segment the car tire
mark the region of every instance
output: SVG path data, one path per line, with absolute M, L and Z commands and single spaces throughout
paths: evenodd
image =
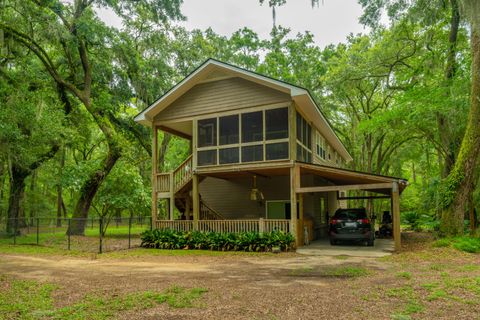
M 368 240 L 367 242 L 367 246 L 371 246 L 369 247 L 374 246 L 374 240 L 372 239 L 373 240 Z
M 337 241 L 332 239 L 330 239 L 330 244 L 332 245 L 336 245 L 337 243 Z

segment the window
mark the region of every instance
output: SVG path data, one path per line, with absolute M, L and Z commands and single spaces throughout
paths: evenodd
M 296 116 L 297 132 L 297 160 L 305 162 L 312 162 L 312 152 L 311 147 L 312 143 L 311 139 L 312 129 L 309 123 L 297 112 Z
M 265 122 L 266 140 L 272 140 L 279 139 L 288 138 L 288 108 L 281 108 L 279 109 L 273 109 L 265 111 Z
M 239 161 L 239 149 L 240 148 L 237 147 L 233 148 L 228 148 L 220 149 L 219 152 L 219 163 L 221 164 L 238 163 Z
M 216 165 L 217 163 L 217 150 L 215 149 L 211 150 L 198 151 L 198 157 L 197 161 L 199 166 L 208 165 Z
M 280 160 L 289 158 L 289 136 L 288 107 L 282 107 L 283 108 L 270 109 L 252 112 L 247 112 L 238 114 L 221 116 L 217 118 L 203 119 L 197 121 L 197 166 L 231 164 L 245 162 L 252 162 L 268 160 Z M 308 127 L 307 131 L 312 129 Z
M 266 159 L 268 160 L 287 159 L 288 157 L 288 142 L 284 142 L 280 143 L 276 143 L 266 144 Z
M 248 142 L 263 141 L 263 112 L 261 111 L 256 112 L 246 113 L 242 114 L 242 142 Z
M 198 120 L 198 147 L 202 147 L 215 146 L 217 145 L 217 118 L 212 118 L 210 119 Z
M 254 145 L 252 146 L 246 146 L 242 147 L 242 162 L 246 162 L 263 161 L 263 145 Z
M 219 145 L 237 144 L 239 141 L 239 115 L 231 115 L 229 116 L 219 117 Z
M 323 159 L 327 158 L 326 157 L 325 144 L 325 140 L 321 134 L 317 131 L 315 131 L 315 143 L 316 149 L 315 149 L 317 156 Z

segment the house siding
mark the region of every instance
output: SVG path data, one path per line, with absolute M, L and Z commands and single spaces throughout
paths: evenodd
M 250 200 L 250 191 L 252 187 L 253 180 L 250 176 L 243 178 L 237 178 L 228 180 L 208 177 L 200 184 L 200 193 L 202 198 L 208 205 L 221 214 L 227 219 L 252 219 L 265 218 L 266 210 L 265 202 L 259 204 L 259 202 Z M 267 178 L 257 177 L 257 188 L 264 194 L 265 200 L 290 200 L 289 177 L 285 176 L 278 176 Z
M 246 108 L 290 101 L 291 99 L 290 95 L 250 81 L 241 78 L 235 77 L 227 79 L 216 81 L 201 83 L 195 86 L 158 114 L 154 119 L 160 121 L 191 117 L 219 112 Z
M 261 205 L 256 201 L 250 200 L 250 192 L 253 181 L 252 176 L 247 177 L 237 178 L 227 180 L 210 177 L 205 178 L 200 184 L 199 188 L 202 199 L 212 208 L 221 214 L 227 219 L 257 219 L 266 217 L 266 206 L 264 201 Z M 290 180 L 289 176 L 274 176 L 266 178 L 257 176 L 257 187 L 264 195 L 266 201 L 277 200 L 289 201 L 290 197 Z M 319 200 L 319 196 L 306 194 L 304 197 L 304 214 L 314 219 L 315 215 L 319 214 L 316 204 Z M 327 185 L 322 181 L 318 181 L 312 175 L 302 176 L 302 186 Z

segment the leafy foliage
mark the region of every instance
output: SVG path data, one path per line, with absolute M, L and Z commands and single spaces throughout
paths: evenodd
M 278 231 L 274 231 L 267 233 L 250 232 L 234 233 L 202 232 L 197 231 L 187 232 L 183 232 L 172 230 L 162 230 L 156 229 L 152 231 L 148 230 L 142 233 L 142 242 L 141 246 L 150 248 L 165 249 L 189 249 L 229 251 L 247 251 L 251 252 L 270 251 L 275 247 L 279 247 L 283 251 L 291 249 L 294 243 L 294 238 L 291 234 Z

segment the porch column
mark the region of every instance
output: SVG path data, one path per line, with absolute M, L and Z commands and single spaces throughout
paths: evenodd
M 170 174 L 170 183 L 169 190 L 170 188 L 169 206 L 168 216 L 169 214 L 169 220 L 174 220 L 174 216 L 175 200 L 174 180 L 174 176 L 172 171 Z
M 185 216 L 186 220 L 190 220 L 190 196 L 187 194 L 185 202 Z
M 152 125 L 153 134 L 152 149 L 152 176 L 151 180 L 152 186 L 152 209 L 151 213 L 152 215 L 151 220 L 152 218 L 152 225 L 155 229 L 158 213 L 158 204 L 157 181 L 157 169 L 158 135 L 158 130 L 156 125 Z
M 198 174 L 193 174 L 192 179 L 192 192 L 193 212 L 193 226 L 194 230 L 198 230 L 198 223 L 200 215 L 200 207 L 199 186 Z
M 300 244 L 302 247 L 305 243 L 304 221 L 304 194 L 298 194 L 299 210 L 298 214 L 299 218 L 297 224 L 298 231 L 297 232 L 299 239 Z
M 400 220 L 400 215 L 399 192 L 399 187 L 397 182 L 393 183 L 392 191 L 391 202 L 393 221 L 393 234 L 395 247 L 395 251 L 399 251 L 401 248 L 401 243 Z
M 299 247 L 301 244 L 298 233 L 297 212 L 297 195 L 296 190 L 300 185 L 300 167 L 295 165 L 290 168 L 290 196 L 291 218 L 290 231 L 295 237 L 295 241 L 296 247 Z

